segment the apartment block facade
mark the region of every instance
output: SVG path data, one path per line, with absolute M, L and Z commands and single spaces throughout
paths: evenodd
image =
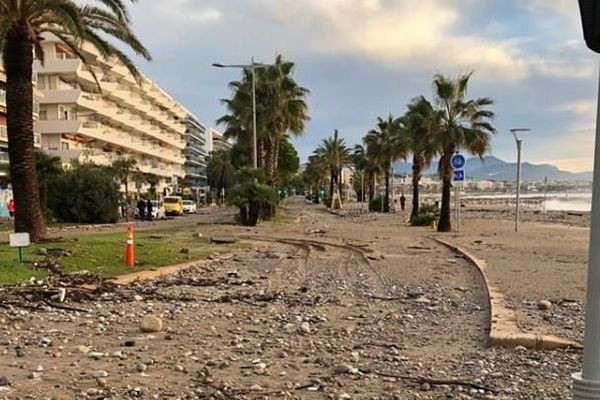
M 207 128 L 190 113 L 186 119 L 186 145 L 185 154 L 186 158 L 185 167 L 185 184 L 192 188 L 203 188 L 207 186 L 206 164 L 207 148 Z
M 190 144 L 190 137 L 201 143 L 203 138 L 203 127 L 193 115 L 145 76 L 139 84 L 124 66 L 112 60 L 104 60 L 92 46 L 84 46 L 83 51 L 91 71 L 56 37 L 48 35 L 42 45 L 45 52 L 45 61 L 43 65 L 37 60 L 34 67 L 37 73 L 37 87 L 41 93 L 39 115 L 36 128 L 41 134 L 41 148 L 54 155 L 60 156 L 65 164 L 75 160 L 105 165 L 120 157 L 132 157 L 138 161 L 137 165 L 141 172 L 158 176 L 160 180 L 158 189 L 163 189 L 175 181 L 183 181 L 189 171 L 200 179 L 203 154 L 199 153 L 186 163 L 187 157 L 197 147 L 195 143 Z M 100 82 L 100 91 L 96 79 Z

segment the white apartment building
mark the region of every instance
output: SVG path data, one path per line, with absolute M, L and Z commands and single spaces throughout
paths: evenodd
M 89 45 L 84 46 L 83 53 L 101 85 L 101 92 L 93 75 L 76 56 L 53 35 L 48 35 L 42 44 L 45 54 L 45 61 L 43 65 L 36 60 L 37 86 L 41 93 L 39 117 L 36 127 L 42 135 L 41 142 L 42 148 L 52 154 L 61 157 L 65 164 L 75 160 L 92 162 L 105 165 L 120 157 L 134 157 L 141 172 L 158 176 L 161 180 L 158 189 L 162 190 L 173 181 L 185 179 L 185 171 L 188 121 L 198 121 L 181 105 L 145 76 L 139 85 L 126 68 L 113 60 L 105 60 Z M 134 191 L 136 185 L 130 185 Z
M 190 113 L 189 113 L 186 119 L 186 147 L 185 154 L 186 158 L 185 167 L 185 182 L 192 188 L 203 188 L 207 186 L 206 163 L 206 157 L 208 153 L 207 146 L 207 131 L 204 125 L 199 121 Z

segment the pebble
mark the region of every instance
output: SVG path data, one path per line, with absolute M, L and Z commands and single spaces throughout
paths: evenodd
M 262 389 L 262 387 L 261 386 L 257 384 L 253 384 L 250 388 L 251 391 L 261 391 Z
M 141 331 L 149 333 L 162 331 L 163 327 L 162 320 L 156 316 L 152 315 L 146 315 L 142 320 L 140 327 Z
M 89 347 L 82 345 L 77 348 L 77 349 L 79 352 L 85 354 L 90 352 L 92 350 Z
M 96 370 L 98 371 L 94 371 L 92 375 L 96 378 L 103 378 L 108 377 L 108 373 L 106 371 L 102 370 Z
M 545 311 L 549 310 L 552 306 L 552 304 L 550 301 L 546 300 L 540 300 L 537 305 L 539 310 Z
M 104 353 L 100 352 L 90 352 L 86 354 L 88 355 L 87 356 L 92 359 L 97 360 L 101 359 L 104 355 Z
M 147 370 L 147 365 L 143 363 L 138 363 L 136 366 L 136 370 L 139 372 L 143 372 Z
M 311 332 L 311 330 L 309 322 L 305 322 L 301 323 L 299 328 L 301 333 L 307 334 Z

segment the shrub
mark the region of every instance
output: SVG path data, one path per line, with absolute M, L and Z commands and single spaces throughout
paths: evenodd
M 382 208 L 382 200 L 384 204 L 384 212 L 389 212 L 389 206 L 385 200 L 385 196 L 379 196 L 375 198 L 369 203 L 369 211 L 376 212 L 381 212 Z
M 246 167 L 239 170 L 235 177 L 235 182 L 229 193 L 228 202 L 239 208 L 239 219 L 242 224 L 246 226 L 256 226 L 261 215 L 267 210 L 274 210 L 277 203 L 277 193 L 269 186 L 264 183 L 264 177 L 259 170 L 254 170 Z
M 51 179 L 48 186 L 48 207 L 51 211 L 51 215 L 60 222 L 83 223 L 113 223 L 118 220 L 119 188 L 108 168 L 90 164 L 80 164 Z
M 411 219 L 411 226 L 431 226 L 433 222 L 439 218 L 439 208 L 432 204 L 423 204 L 419 210 L 419 214 Z

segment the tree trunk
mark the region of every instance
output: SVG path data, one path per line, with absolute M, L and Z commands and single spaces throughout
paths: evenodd
M 423 161 L 422 157 L 418 155 L 413 155 L 413 162 L 412 171 L 413 173 L 412 178 L 413 192 L 412 199 L 412 203 L 411 220 L 418 216 L 420 204 L 419 201 L 419 186 L 423 165 Z
M 390 170 L 389 166 L 386 165 L 385 176 L 385 195 L 384 212 L 389 212 L 390 208 Z
M 369 183 L 368 181 L 369 189 L 368 187 L 369 195 L 368 193 L 369 201 L 369 205 L 373 202 L 375 195 L 375 174 L 370 174 L 369 177 Z
M 7 125 L 8 131 L 10 172 L 15 204 L 15 232 L 28 232 L 32 241 L 39 241 L 47 236 L 47 229 L 40 203 L 38 178 L 36 174 L 32 109 L 33 97 L 32 78 L 33 46 L 28 37 L 29 33 L 26 26 L 22 26 L 17 29 L 12 29 L 7 33 L 3 57 L 6 74 Z
M 442 195 L 442 201 L 440 213 L 440 218 L 438 226 L 438 232 L 451 232 L 451 209 L 450 205 L 451 199 L 452 177 L 452 168 L 449 161 L 454 153 L 454 146 L 446 150 L 440 160 L 440 174 L 443 182 Z

